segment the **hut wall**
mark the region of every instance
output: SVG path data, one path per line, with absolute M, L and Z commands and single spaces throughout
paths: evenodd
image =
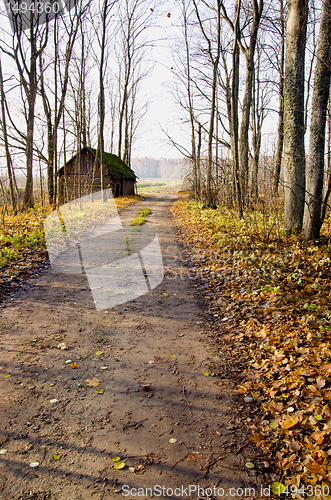
M 95 166 L 95 157 L 90 151 L 86 150 L 81 153 L 81 169 L 80 173 L 81 183 L 81 188 L 79 193 L 79 173 L 76 167 L 76 157 L 66 164 L 66 169 L 67 183 L 65 180 L 64 169 L 61 171 L 59 179 L 59 203 L 62 204 L 66 202 L 100 190 L 101 188 L 100 161 L 98 159 Z M 111 188 L 114 197 L 134 194 L 134 180 L 130 179 L 119 179 L 114 177 L 107 168 L 105 182 L 107 188 Z M 95 169 L 94 178 L 92 173 Z

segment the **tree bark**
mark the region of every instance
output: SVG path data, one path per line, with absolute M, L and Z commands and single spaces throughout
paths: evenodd
M 14 184 L 13 175 L 14 177 L 13 171 L 12 160 L 9 148 L 6 121 L 5 104 L 5 99 L 6 99 L 4 90 L 1 57 L 0 58 L 0 91 L 1 103 L 2 125 L 3 137 L 5 149 L 6 157 L 7 169 L 9 181 L 11 199 L 12 207 L 14 213 L 16 216 L 17 210 Z
M 284 71 L 285 49 L 285 30 L 284 9 L 283 0 L 280 0 L 280 20 L 281 40 L 280 51 L 279 74 L 279 103 L 278 126 L 278 131 L 277 148 L 276 152 L 275 161 L 273 183 L 273 192 L 275 195 L 278 191 L 279 184 L 282 159 L 283 154 L 284 134 Z
M 240 52 L 239 47 L 240 34 L 239 25 L 239 19 L 241 4 L 241 0 L 236 0 L 235 10 L 234 31 L 234 41 L 232 57 L 232 91 L 231 96 L 232 100 L 231 105 L 231 145 L 232 167 L 233 178 L 236 192 L 235 197 L 237 205 L 239 218 L 243 218 L 243 211 L 241 187 L 239 173 L 239 161 L 238 138 L 238 112 L 239 90 Z
M 321 22 L 318 42 L 317 59 L 315 71 L 310 131 L 309 152 L 306 171 L 306 193 L 303 224 L 303 235 L 305 240 L 315 240 L 319 238 L 321 224 L 321 212 L 323 196 L 324 164 L 325 138 L 326 114 L 330 88 L 331 66 L 331 0 L 324 0 L 322 7 Z
M 304 207 L 305 185 L 305 159 L 304 136 L 304 80 L 305 58 L 306 35 L 308 8 L 308 0 L 289 0 L 288 12 L 286 46 L 284 92 L 284 196 L 284 227 L 287 232 L 301 232 Z
M 328 180 L 323 202 L 321 218 L 321 223 L 324 221 L 326 214 L 328 206 L 328 202 L 331 191 L 331 92 L 329 92 L 328 116 L 327 123 L 327 178 Z
M 257 0 L 253 0 L 253 22 L 250 37 L 250 42 L 249 46 L 244 52 L 246 60 L 246 74 L 245 89 L 242 110 L 242 116 L 240 130 L 240 169 L 242 194 L 242 198 L 245 204 L 247 204 L 248 192 L 249 166 L 249 125 L 252 100 L 253 79 L 254 71 L 254 58 L 259 26 L 264 4 L 263 5 L 263 0 L 258 4 Z
M 216 98 L 217 84 L 218 70 L 221 48 L 221 10 L 222 2 L 219 0 L 216 1 L 216 45 L 215 56 L 212 47 L 212 41 L 206 32 L 195 0 L 193 2 L 201 31 L 207 43 L 208 49 L 207 49 L 209 58 L 212 66 L 212 87 L 209 122 L 208 137 L 206 176 L 206 197 L 207 204 L 211 205 L 213 202 L 211 183 L 212 175 L 213 153 L 213 141 L 215 120 L 216 108 Z
M 192 153 L 193 175 L 193 179 L 194 187 L 193 185 L 194 195 L 195 199 L 199 199 L 200 195 L 198 188 L 197 165 L 196 145 L 195 140 L 195 122 L 193 102 L 193 98 L 191 90 L 191 71 L 190 52 L 188 36 L 188 29 L 187 8 L 185 0 L 182 0 L 182 8 L 184 24 L 184 39 L 185 43 L 186 63 L 186 87 L 190 120 L 191 128 L 191 149 Z
M 251 188 L 251 195 L 252 201 L 257 202 L 259 197 L 258 176 L 262 133 L 262 128 L 264 117 L 263 103 L 260 104 L 260 56 L 259 56 L 255 71 L 253 82 L 252 116 L 252 137 L 253 151 L 254 151 Z
M 105 175 L 106 171 L 105 162 L 104 139 L 105 104 L 104 79 L 105 51 L 106 47 L 106 38 L 107 20 L 109 12 L 109 5 L 108 0 L 104 0 L 102 16 L 102 28 L 101 51 L 99 71 L 99 128 L 98 149 L 100 153 L 100 165 L 101 185 L 102 197 L 103 201 L 107 200 L 106 192 Z

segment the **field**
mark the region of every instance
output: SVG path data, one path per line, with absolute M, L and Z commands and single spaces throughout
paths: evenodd
M 183 179 L 174 179 L 152 178 L 143 178 L 137 180 L 137 186 L 138 194 L 146 193 L 146 194 L 150 193 L 175 192 L 181 190 Z

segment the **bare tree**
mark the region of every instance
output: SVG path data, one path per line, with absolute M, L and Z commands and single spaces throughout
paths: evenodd
M 253 85 L 252 114 L 252 134 L 253 156 L 253 165 L 251 177 L 251 198 L 256 202 L 258 199 L 259 189 L 258 176 L 259 170 L 263 123 L 267 114 L 267 107 L 270 100 L 268 84 L 267 82 L 262 83 L 261 79 L 263 71 L 261 67 L 262 63 L 262 51 L 259 45 L 257 47 L 257 55 L 254 72 Z
M 254 68 L 254 60 L 258 31 L 264 4 L 263 0 L 252 0 L 252 24 L 250 34 L 250 41 L 248 46 L 244 48 L 244 54 L 246 61 L 246 68 L 245 89 L 242 107 L 242 114 L 240 130 L 240 170 L 242 181 L 242 194 L 244 202 L 247 203 L 249 171 L 249 128 L 252 99 Z
M 8 48 L 3 45 L 2 50 L 15 61 L 19 75 L 20 83 L 23 89 L 27 103 L 25 106 L 24 114 L 26 122 L 25 151 L 26 151 L 26 185 L 23 203 L 25 207 L 32 207 L 34 203 L 33 188 L 33 169 L 34 137 L 35 109 L 38 85 L 37 78 L 37 61 L 45 49 L 48 41 L 48 33 L 49 23 L 46 15 L 45 23 L 38 24 L 38 19 L 31 15 L 29 21 L 29 27 L 25 32 L 21 29 L 26 20 L 25 15 L 19 11 L 17 14 L 13 14 L 15 30 L 12 39 L 12 47 Z
M 242 112 L 240 130 L 240 169 L 241 191 L 242 201 L 246 204 L 248 193 L 249 165 L 249 129 L 252 100 L 253 81 L 254 69 L 254 59 L 259 27 L 264 5 L 264 0 L 252 0 L 252 12 L 248 14 L 252 17 L 250 24 L 249 42 L 248 46 L 242 38 L 242 33 L 245 27 L 245 22 L 242 28 L 240 28 L 238 19 L 238 29 L 240 32 L 240 37 L 237 36 L 238 44 L 245 57 L 246 63 L 246 67 L 245 88 L 242 106 Z M 235 27 L 229 16 L 225 7 L 224 2 L 221 2 L 224 17 L 229 24 L 232 30 L 235 31 Z
M 188 6 L 186 0 L 182 0 L 182 11 L 184 35 L 185 50 L 186 56 L 186 89 L 187 95 L 188 109 L 191 127 L 191 143 L 192 153 L 193 175 L 193 186 L 195 198 L 198 199 L 200 195 L 199 171 L 200 167 L 197 161 L 196 144 L 195 135 L 196 137 L 195 127 L 196 125 L 195 120 L 194 107 L 193 94 L 191 88 L 192 84 L 191 79 L 191 60 L 189 40 L 188 30 L 189 28 L 188 21 L 189 23 L 189 17 Z
M 101 189 L 103 193 L 103 201 L 106 201 L 105 182 L 106 173 L 105 160 L 104 133 L 105 117 L 105 92 L 104 85 L 105 69 L 107 64 L 106 55 L 107 29 L 109 22 L 109 15 L 112 8 L 117 0 L 103 0 L 101 23 L 102 28 L 101 31 L 101 38 L 99 39 L 100 49 L 99 76 L 99 95 L 98 102 L 99 122 L 98 145 L 97 151 L 100 155 L 101 183 Z M 96 158 L 99 156 L 97 152 Z
M 4 144 L 5 148 L 7 168 L 10 189 L 11 201 L 14 214 L 16 215 L 17 211 L 17 207 L 15 193 L 13 164 L 9 146 L 8 138 L 6 121 L 6 117 L 5 102 L 6 98 L 4 90 L 3 74 L 2 70 L 1 53 L 0 54 L 0 89 L 1 107 L 2 127 Z
M 203 0 L 203 4 L 208 7 L 210 11 L 214 12 L 216 18 L 215 21 L 216 26 L 213 34 L 208 34 L 198 7 L 196 0 L 192 0 L 194 5 L 201 32 L 207 44 L 207 52 L 212 68 L 211 96 L 210 101 L 210 112 L 208 134 L 208 147 L 206 173 L 206 200 L 209 205 L 213 203 L 213 199 L 211 186 L 211 182 L 213 158 L 213 141 L 215 121 L 216 111 L 216 97 L 218 73 L 218 67 L 220 59 L 221 49 L 221 7 L 222 3 L 220 0 L 216 0 L 216 7 L 213 7 Z M 213 36 L 217 37 L 214 45 L 213 43 Z
M 59 50 L 60 42 L 59 38 L 60 34 L 59 20 L 55 16 L 54 27 L 54 36 L 53 40 L 54 54 L 53 62 L 54 66 L 54 71 L 53 75 L 54 81 L 54 104 L 52 105 L 51 101 L 47 94 L 44 78 L 45 67 L 43 57 L 39 57 L 40 77 L 40 91 L 47 123 L 47 139 L 48 161 L 47 160 L 48 195 L 49 203 L 55 204 L 56 200 L 56 185 L 54 185 L 54 172 L 56 176 L 57 142 L 57 133 L 64 109 L 65 100 L 68 86 L 70 64 L 74 45 L 82 18 L 84 12 L 87 8 L 81 8 L 76 4 L 75 9 L 70 11 L 69 23 L 65 23 L 66 45 L 64 56 L 64 67 L 63 76 L 61 73 L 61 67 L 59 63 Z M 60 77 L 60 89 L 58 89 L 59 75 Z M 53 111 L 55 107 L 54 123 L 53 120 Z
M 147 66 L 142 70 L 141 64 L 145 57 L 149 47 L 153 44 L 152 40 L 147 42 L 145 34 L 147 29 L 151 24 L 153 12 L 145 0 L 124 0 L 119 5 L 118 13 L 120 26 L 117 38 L 117 54 L 119 62 L 119 73 L 118 77 L 119 89 L 118 134 L 118 156 L 122 159 L 127 162 L 132 155 L 128 148 L 132 145 L 133 137 L 129 138 L 129 130 L 136 130 L 131 120 L 134 120 L 134 116 L 131 111 L 135 109 L 135 105 L 134 101 L 137 95 L 137 87 L 142 79 L 148 74 L 149 70 Z
M 239 45 L 240 41 L 240 28 L 239 24 L 240 16 L 241 0 L 236 0 L 235 9 L 233 28 L 234 33 L 234 37 L 232 57 L 232 78 L 231 101 L 231 145 L 232 165 L 233 179 L 236 192 L 236 198 L 239 218 L 243 218 L 243 209 L 241 187 L 239 175 L 239 154 L 238 127 L 239 123 L 238 114 L 239 90 L 239 73 L 240 69 L 239 65 L 240 61 L 240 49 Z

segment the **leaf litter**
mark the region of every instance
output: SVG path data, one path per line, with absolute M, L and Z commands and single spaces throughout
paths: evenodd
M 33 208 L 19 212 L 16 216 L 7 208 L 7 213 L 3 215 L 2 227 L 0 229 L 0 300 L 9 292 L 21 285 L 21 283 L 32 275 L 39 266 L 45 265 L 48 261 L 44 231 L 44 220 L 53 210 L 53 206 L 46 204 L 43 207 L 40 203 L 36 203 Z M 116 206 L 119 213 L 130 205 L 143 199 L 138 195 L 120 197 L 115 199 Z
M 85 380 L 85 384 L 90 387 L 98 387 L 103 381 L 104 380 L 100 377 L 93 377 L 95 378 Z
M 326 224 L 322 228 L 322 239 L 319 245 L 302 243 L 297 236 L 286 237 L 276 212 L 267 217 L 261 212 L 247 213 L 242 220 L 236 219 L 229 209 L 202 209 L 202 204 L 180 200 L 172 205 L 172 214 L 183 242 L 193 257 L 194 265 L 189 271 L 199 278 L 199 291 L 207 300 L 214 332 L 213 343 L 218 351 L 227 352 L 234 362 L 231 370 L 240 380 L 236 389 L 247 403 L 254 403 L 254 417 L 251 422 L 252 441 L 268 456 L 272 466 L 278 468 L 282 482 L 276 483 L 272 491 L 279 495 L 289 484 L 331 485 L 331 306 L 331 260 Z

